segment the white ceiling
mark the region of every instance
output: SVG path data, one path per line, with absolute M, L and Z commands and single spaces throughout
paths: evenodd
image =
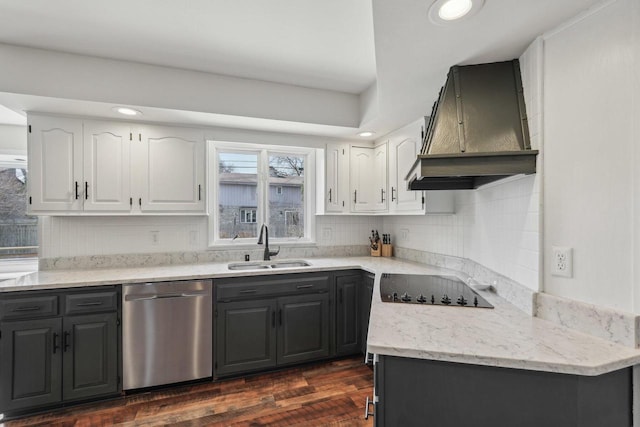
M 428 20 L 427 11 L 434 0 L 208 0 L 111 0 L 107 1 L 69 0 L 0 0 L 0 43 L 73 53 L 239 77 L 352 95 L 361 93 L 361 124 L 352 126 L 324 126 L 283 117 L 269 120 L 240 112 L 230 115 L 222 111 L 189 111 L 176 107 L 142 105 L 145 120 L 238 127 L 276 131 L 351 137 L 360 129 L 368 128 L 377 131 L 376 137 L 427 114 L 450 65 L 511 59 L 519 56 L 535 38 L 601 0 L 485 0 L 485 5 L 473 18 L 448 26 L 436 26 Z M 92 112 L 100 116 L 99 100 L 57 97 L 0 88 L 0 101 L 16 111 L 39 109 L 63 113 Z M 25 120 L 14 112 L 0 108 L 0 123 Z M 378 92 L 365 91 L 375 83 Z M 95 76 L 97 85 L 101 76 Z

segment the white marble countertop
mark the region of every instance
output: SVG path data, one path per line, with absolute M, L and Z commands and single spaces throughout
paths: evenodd
M 467 278 L 463 273 L 390 258 L 354 257 L 337 258 L 308 258 L 311 267 L 270 270 L 230 271 L 225 263 L 161 266 L 119 269 L 67 270 L 42 271 L 0 282 L 0 292 L 49 289 L 159 281 L 230 277 L 317 271 L 329 271 L 361 268 L 376 274 L 367 345 L 369 352 L 378 354 L 531 370 L 584 375 L 598 375 L 640 363 L 640 351 L 563 327 L 549 321 L 530 316 L 490 291 L 481 291 L 482 295 L 494 305 L 495 309 L 477 309 L 423 305 L 390 304 L 381 302 L 379 290 L 380 273 L 455 274 L 463 280 Z

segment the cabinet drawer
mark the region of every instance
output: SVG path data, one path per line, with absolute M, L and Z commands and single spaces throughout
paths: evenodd
M 116 290 L 111 291 L 70 294 L 65 295 L 65 315 L 91 313 L 112 311 L 116 311 L 118 306 L 118 295 Z
M 6 320 L 32 318 L 56 316 L 58 313 L 58 297 L 54 295 L 43 295 L 39 296 L 28 296 L 15 298 L 11 297 L 0 301 L 0 319 Z
M 307 293 L 328 292 L 329 288 L 329 275 L 325 274 L 311 275 L 304 274 L 300 275 L 293 274 L 284 276 L 256 276 L 241 278 L 215 280 L 214 282 L 216 289 L 216 301 L 225 301 L 243 298 L 250 298 Z

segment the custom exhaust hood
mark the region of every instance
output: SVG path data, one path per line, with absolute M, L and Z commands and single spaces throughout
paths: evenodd
M 518 59 L 510 61 L 466 66 L 455 66 L 450 69 L 445 83 L 434 106 L 424 134 L 421 152 L 406 178 L 410 190 L 440 190 L 473 189 L 485 184 L 513 175 L 535 173 L 537 150 L 531 150 L 519 63 Z

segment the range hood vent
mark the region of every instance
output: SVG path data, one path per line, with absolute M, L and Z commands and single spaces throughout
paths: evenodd
M 537 150 L 531 150 L 519 63 L 518 59 L 510 61 L 466 66 L 455 66 L 450 69 L 447 79 L 434 106 L 423 137 L 422 149 L 407 178 L 411 190 L 434 190 L 475 189 L 482 185 L 513 175 L 535 173 Z

